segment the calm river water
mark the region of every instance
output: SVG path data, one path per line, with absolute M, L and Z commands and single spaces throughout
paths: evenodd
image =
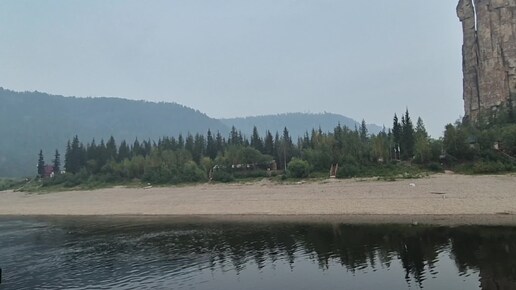
M 189 223 L 170 220 L 133 220 L 90 218 L 60 219 L 0 218 L 0 266 L 3 271 L 1 289 L 277 289 L 516 289 L 516 228 L 498 227 L 442 227 L 386 225 L 307 224 L 293 223 Z

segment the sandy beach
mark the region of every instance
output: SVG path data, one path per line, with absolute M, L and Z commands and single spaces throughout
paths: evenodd
M 136 216 L 140 217 L 167 216 L 179 219 L 208 219 L 242 221 L 276 220 L 283 221 L 338 221 L 354 223 L 399 223 L 410 222 L 442 224 L 473 224 L 516 225 L 516 175 L 470 176 L 451 174 L 437 174 L 422 179 L 402 180 L 392 182 L 369 180 L 332 180 L 290 184 L 275 184 L 265 180 L 250 184 L 205 184 L 192 186 L 137 188 L 128 188 L 120 187 L 88 191 L 74 191 L 50 193 L 30 193 L 7 191 L 0 192 L 0 216 Z

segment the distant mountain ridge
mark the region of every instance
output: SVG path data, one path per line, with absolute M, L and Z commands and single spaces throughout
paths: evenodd
M 278 131 L 281 133 L 284 127 L 287 127 L 291 136 L 295 138 L 304 136 L 305 132 L 309 132 L 313 129 L 321 128 L 322 132 L 333 132 L 334 128 L 339 124 L 348 128 L 353 129 L 360 126 L 360 122 L 345 116 L 337 114 L 325 112 L 326 113 L 288 113 L 272 115 L 255 116 L 238 118 L 234 118 L 220 119 L 226 126 L 231 127 L 233 126 L 246 134 L 250 134 L 255 126 L 261 134 L 268 130 L 274 133 Z M 374 124 L 366 124 L 370 134 L 376 134 L 384 128 Z
M 136 101 L 117 98 L 84 98 L 66 97 L 36 92 L 16 92 L 0 88 L 0 135 L 2 139 L 0 143 L 0 177 L 33 175 L 35 171 L 36 157 L 40 149 L 44 150 L 45 160 L 50 163 L 57 148 L 63 157 L 66 142 L 77 134 L 83 142 L 90 142 L 94 137 L 98 144 L 102 138 L 106 141 L 112 135 L 119 143 L 122 139 L 132 142 L 135 138 L 156 140 L 164 136 L 176 136 L 181 133 L 185 135 L 189 132 L 205 134 L 208 129 L 226 134 L 230 130 L 223 123 L 196 110 L 174 103 L 156 103 L 144 101 Z
M 256 124 L 262 138 L 266 130 L 281 132 L 286 126 L 294 139 L 313 129 L 321 128 L 324 132 L 331 131 L 339 124 L 354 129 L 358 122 L 342 115 L 327 113 L 316 114 L 296 113 L 225 119 L 214 119 L 197 110 L 174 103 L 159 103 L 108 97 L 83 98 L 67 97 L 37 92 L 14 92 L 0 87 L 0 171 L 0 177 L 11 177 L 30 176 L 35 175 L 38 151 L 42 149 L 47 163 L 51 163 L 56 148 L 60 151 L 63 164 L 66 142 L 77 134 L 82 142 L 89 142 L 94 139 L 99 143 L 102 138 L 105 142 L 112 135 L 119 145 L 122 139 L 132 143 L 137 137 L 140 141 L 149 139 L 155 141 L 164 136 L 174 136 L 199 133 L 205 135 L 209 128 L 213 133 L 218 131 L 226 138 L 232 125 L 249 138 Z M 382 128 L 375 125 L 368 125 L 369 133 L 378 133 Z

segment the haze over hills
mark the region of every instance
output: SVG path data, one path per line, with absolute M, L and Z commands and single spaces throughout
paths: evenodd
M 251 133 L 255 125 L 262 136 L 267 129 L 273 133 L 277 131 L 281 133 L 284 127 L 288 128 L 291 137 L 295 138 L 304 136 L 305 132 L 309 132 L 313 129 L 321 128 L 322 132 L 332 132 L 339 123 L 343 126 L 353 129 L 360 126 L 359 122 L 343 115 L 325 112 L 316 114 L 312 113 L 289 113 L 273 115 L 254 116 L 250 117 L 234 118 L 220 119 L 226 126 L 230 127 L 234 126 L 238 129 L 247 134 Z M 383 128 L 374 124 L 368 124 L 367 126 L 369 133 L 374 134 L 380 132 Z
M 83 143 L 95 139 L 98 145 L 102 138 L 106 141 L 112 135 L 118 143 L 122 140 L 126 140 L 131 144 L 137 137 L 140 141 L 145 139 L 156 140 L 164 136 L 174 136 L 199 133 L 205 135 L 209 128 L 212 132 L 219 131 L 226 138 L 232 125 L 249 137 L 255 124 L 263 137 L 266 130 L 281 132 L 286 126 L 294 140 L 313 128 L 320 128 L 324 131 L 332 131 L 337 124 L 354 128 L 357 121 L 341 115 L 328 113 L 318 114 L 296 113 L 217 120 L 196 110 L 174 103 L 158 103 L 117 98 L 85 98 L 67 97 L 37 92 L 15 92 L 0 87 L 0 135 L 3 139 L 0 143 L 0 177 L 34 176 L 38 151 L 42 149 L 47 163 L 51 162 L 56 148 L 60 151 L 63 164 L 66 143 L 77 134 Z M 378 133 L 382 128 L 375 125 L 368 125 L 369 133 Z
M 156 140 L 163 136 L 176 136 L 181 133 L 205 133 L 209 128 L 213 131 L 228 132 L 228 128 L 219 121 L 193 109 L 174 103 L 156 103 L 115 98 L 79 98 L 58 96 L 37 92 L 16 92 L 0 88 L 0 135 L 3 139 L 0 143 L 0 176 L 19 176 L 34 175 L 37 159 L 37 154 L 41 148 L 44 152 L 46 161 L 50 163 L 57 148 L 63 157 L 67 141 L 77 134 L 82 142 L 89 142 L 95 137 L 97 144 L 102 138 L 106 140 L 112 135 L 119 143 L 123 138 L 132 144 L 135 138 Z

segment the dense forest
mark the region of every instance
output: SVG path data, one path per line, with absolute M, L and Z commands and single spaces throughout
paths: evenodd
M 3 139 L 0 143 L 0 177 L 20 177 L 33 175 L 36 165 L 33 153 L 41 149 L 48 155 L 56 149 L 64 153 L 67 141 L 77 135 L 83 140 L 90 141 L 94 138 L 107 140 L 112 136 L 117 140 L 156 140 L 164 136 L 175 136 L 200 133 L 204 134 L 210 129 L 214 132 L 218 131 L 226 137 L 233 125 L 244 132 L 251 133 L 252 126 L 248 128 L 248 119 L 228 119 L 221 121 L 207 116 L 199 111 L 173 103 L 157 103 L 142 101 L 135 101 L 117 98 L 84 98 L 66 97 L 36 92 L 16 92 L 0 88 L 0 135 Z M 290 130 L 290 135 L 295 139 L 303 134 L 306 129 L 321 127 L 323 131 L 331 130 L 338 122 L 353 129 L 357 122 L 340 115 L 330 114 L 311 114 L 297 113 L 272 116 L 254 117 L 260 133 L 280 131 L 286 126 Z M 379 127 L 372 125 L 368 129 L 379 133 Z
M 0 88 L 0 135 L 3 139 L 0 143 L 0 177 L 32 176 L 36 165 L 32 152 L 42 149 L 46 152 L 51 152 L 56 149 L 64 152 L 67 140 L 78 134 L 85 139 L 100 138 L 108 139 L 111 135 L 119 139 L 133 140 L 137 137 L 144 139 L 156 139 L 164 135 L 176 136 L 180 133 L 195 132 L 205 132 L 208 128 L 228 132 L 229 128 L 219 121 L 197 111 L 174 103 L 155 103 L 143 101 L 134 101 L 116 98 L 80 98 L 56 96 L 38 92 L 15 92 Z
M 185 182 L 200 182 L 210 180 L 227 182 L 237 178 L 278 176 L 282 178 L 303 178 L 311 176 L 327 176 L 332 166 L 340 166 L 336 174 L 339 178 L 376 175 L 386 172 L 390 174 L 405 173 L 408 167 L 396 166 L 404 161 L 411 161 L 440 171 L 440 164 L 432 164 L 432 161 L 438 161 L 442 152 L 442 141 L 430 140 L 420 117 L 414 127 L 408 110 L 399 119 L 395 114 L 393 122 L 393 130 L 383 131 L 377 134 L 369 134 L 365 121 L 357 128 L 351 129 L 339 124 L 329 133 L 316 128 L 294 141 L 287 127 L 281 132 L 266 131 L 265 136 L 260 136 L 256 126 L 248 138 L 234 127 L 226 138 L 219 132 L 208 131 L 206 135 L 191 134 L 160 138 L 156 141 L 137 139 L 129 144 L 124 140 L 119 143 L 112 137 L 107 140 L 94 140 L 84 143 L 76 136 L 68 142 L 64 156 L 64 164 L 65 174 L 60 174 L 60 170 L 56 170 L 54 178 L 46 179 L 46 183 L 50 185 L 61 184 L 73 186 L 86 182 L 99 182 L 110 183 L 136 180 L 154 184 L 175 184 Z M 53 161 L 56 168 L 61 162 L 57 151 Z M 41 164 L 39 174 L 43 175 L 43 157 L 40 152 L 39 160 Z
M 427 133 L 422 119 L 418 118 L 415 125 L 407 109 L 401 116 L 393 115 L 392 129 L 384 130 L 376 134 L 369 134 L 365 120 L 353 129 L 338 124 L 332 131 L 324 132 L 320 129 L 313 129 L 297 139 L 293 138 L 286 127 L 280 132 L 267 131 L 263 137 L 255 126 L 249 137 L 233 127 L 227 137 L 220 132 L 208 130 L 206 134 L 180 134 L 176 137 L 162 137 L 155 141 L 150 139 L 118 142 L 113 138 L 97 140 L 93 139 L 85 143 L 76 136 L 67 142 L 62 167 L 60 152 L 55 150 L 49 160 L 51 178 L 42 178 L 42 186 L 102 186 L 108 184 L 133 182 L 155 184 L 173 184 L 212 181 L 225 182 L 246 178 L 276 178 L 280 180 L 291 178 L 328 177 L 332 169 L 337 178 L 378 176 L 387 180 L 418 177 L 424 172 L 450 169 L 465 173 L 487 173 L 508 172 L 516 170 L 516 120 L 510 111 L 486 118 L 474 124 L 458 122 L 446 126 L 443 139 L 431 139 Z M 44 155 L 40 149 L 38 159 L 38 175 L 48 177 Z

